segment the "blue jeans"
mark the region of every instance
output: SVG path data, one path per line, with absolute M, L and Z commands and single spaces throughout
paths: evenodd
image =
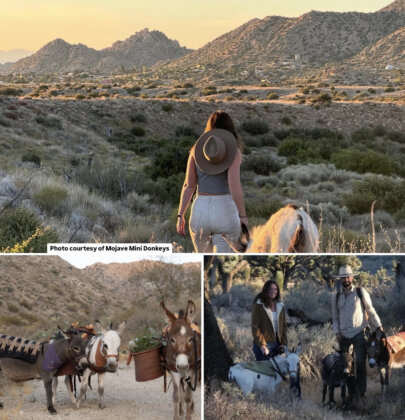
M 252 350 L 254 353 L 257 361 L 269 360 L 270 355 L 264 355 L 261 350 L 261 349 L 254 341 L 253 344 Z M 277 342 L 270 342 L 268 343 L 267 344 L 267 348 L 268 348 L 270 352 L 274 352 L 279 346 L 279 343 Z

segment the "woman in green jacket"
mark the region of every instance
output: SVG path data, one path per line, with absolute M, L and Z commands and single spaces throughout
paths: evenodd
M 277 352 L 279 345 L 287 345 L 287 326 L 284 305 L 280 300 L 280 291 L 276 282 L 272 280 L 268 280 L 264 285 L 261 292 L 255 297 L 251 320 L 252 318 L 253 351 L 257 360 L 266 360 Z

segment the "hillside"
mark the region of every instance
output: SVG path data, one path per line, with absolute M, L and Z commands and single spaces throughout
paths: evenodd
M 150 321 L 154 325 L 159 325 L 165 321 L 159 309 L 158 287 L 163 287 L 165 279 L 163 275 L 157 279 L 151 279 L 150 272 L 157 269 L 159 273 L 164 272 L 172 274 L 176 270 L 175 280 L 167 294 L 168 303 L 178 309 L 177 305 L 184 305 L 189 298 L 198 299 L 200 284 L 200 264 L 185 264 L 184 271 L 182 265 L 166 264 L 162 262 L 144 261 L 125 264 L 95 265 L 82 270 L 76 268 L 57 256 L 2 256 L 0 260 L 0 330 L 4 333 L 13 333 L 17 328 L 20 334 L 27 334 L 31 337 L 46 337 L 55 330 L 57 325 L 65 326 L 71 322 L 89 323 L 99 319 L 106 324 L 113 320 L 115 326 L 124 319 L 128 321 L 125 338 L 131 337 Z M 182 289 L 176 294 L 172 293 L 175 287 Z M 199 274 L 192 276 L 184 274 L 190 272 Z M 115 278 L 115 283 L 111 283 L 111 278 Z
M 254 19 L 228 33 L 221 36 L 199 49 L 171 63 L 168 67 L 187 68 L 201 66 L 206 66 L 217 70 L 238 67 L 240 71 L 250 69 L 268 69 L 273 66 L 294 64 L 298 68 L 306 64 L 317 66 L 327 63 L 338 62 L 352 57 L 367 47 L 371 47 L 379 41 L 405 26 L 405 11 L 393 4 L 391 8 L 384 9 L 374 13 L 365 13 L 349 12 L 343 13 L 311 11 L 297 18 L 287 18 L 270 16 L 260 20 Z
M 161 60 L 175 59 L 190 51 L 180 46 L 178 42 L 168 39 L 162 32 L 145 29 L 122 41 L 117 41 L 111 47 L 100 50 L 96 50 L 82 44 L 72 45 L 61 39 L 55 39 L 44 46 L 33 55 L 19 60 L 14 64 L 5 68 L 8 73 L 33 73 L 40 74 L 59 73 L 64 74 L 73 72 L 109 73 L 116 70 L 131 69 L 135 67 L 150 66 Z

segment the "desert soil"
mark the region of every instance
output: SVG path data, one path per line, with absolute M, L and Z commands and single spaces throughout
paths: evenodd
M 171 385 L 167 393 L 163 393 L 163 378 L 141 383 L 135 381 L 133 363 L 128 368 L 125 363 L 120 363 L 116 374 L 109 373 L 105 375 L 104 388 L 104 400 L 106 408 L 101 411 L 98 407 L 97 379 L 94 375 L 91 382 L 93 390 L 88 390 L 86 398 L 78 411 L 71 402 L 64 383 L 64 378 L 60 377 L 57 391 L 56 404 L 57 415 L 50 415 L 46 408 L 46 394 L 42 381 L 32 381 L 21 384 L 17 384 L 0 377 L 0 401 L 4 404 L 4 408 L 0 410 L 0 420 L 55 420 L 68 418 L 76 420 L 101 419 L 146 419 L 151 420 L 172 418 L 173 414 L 172 391 L 173 389 Z M 201 390 L 199 386 L 194 394 L 195 412 L 192 419 L 201 419 Z

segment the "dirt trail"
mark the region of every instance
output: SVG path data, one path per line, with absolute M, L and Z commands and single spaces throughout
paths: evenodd
M 92 390 L 87 391 L 87 399 L 83 401 L 82 405 L 78 411 L 71 402 L 64 383 L 64 378 L 60 376 L 57 392 L 57 400 L 56 405 L 57 415 L 50 416 L 46 408 L 46 394 L 42 381 L 31 381 L 20 385 L 7 380 L 2 377 L 0 381 L 0 401 L 4 404 L 4 408 L 0 410 L 0 420 L 57 420 L 67 418 L 77 420 L 102 419 L 144 419 L 153 420 L 170 418 L 173 416 L 172 385 L 167 393 L 163 392 L 163 378 L 143 383 L 135 381 L 133 364 L 128 367 L 123 363 L 119 364 L 118 374 L 106 374 L 104 384 L 104 401 L 107 408 L 100 410 L 98 406 L 97 378 L 92 376 Z M 201 420 L 201 389 L 199 386 L 194 394 L 195 412 L 192 420 Z M 29 401 L 32 395 L 36 398 L 34 402 Z

